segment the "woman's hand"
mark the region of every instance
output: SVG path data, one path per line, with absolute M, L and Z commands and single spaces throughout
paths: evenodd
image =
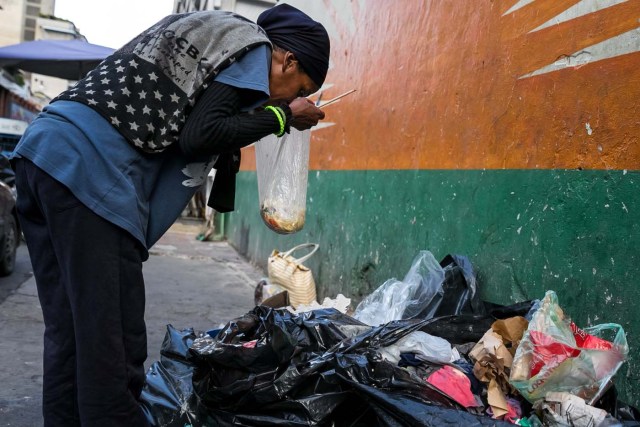
M 298 130 L 305 130 L 317 125 L 318 121 L 325 118 L 325 113 L 317 107 L 315 105 L 311 100 L 303 97 L 295 98 L 289 105 L 292 113 L 292 118 L 289 124 Z

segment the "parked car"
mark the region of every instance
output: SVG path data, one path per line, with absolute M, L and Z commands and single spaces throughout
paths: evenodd
M 21 241 L 21 232 L 18 221 L 15 207 L 16 201 L 16 194 L 13 185 L 13 173 L 8 160 L 4 155 L 0 155 L 0 276 L 8 276 L 13 272 L 15 265 L 17 249 Z

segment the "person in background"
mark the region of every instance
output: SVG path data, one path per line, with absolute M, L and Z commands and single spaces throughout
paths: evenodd
M 149 423 L 138 401 L 145 380 L 144 363 L 147 356 L 146 326 L 144 320 L 145 298 L 142 264 L 148 257 L 148 250 L 176 220 L 213 166 L 217 171 L 208 204 L 220 212 L 232 210 L 241 148 L 273 133 L 281 135 L 293 128 L 304 130 L 316 125 L 325 115 L 306 97 L 321 88 L 328 69 L 330 46 L 326 28 L 296 8 L 283 3 L 263 12 L 255 23 L 231 12 L 207 11 L 169 15 L 112 54 L 73 87 L 56 97 L 30 125 L 12 155 L 18 194 L 17 209 L 31 258 L 45 323 L 44 344 L 43 414 L 45 426 L 143 426 Z

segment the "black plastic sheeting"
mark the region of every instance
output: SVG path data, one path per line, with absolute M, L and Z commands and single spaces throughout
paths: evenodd
M 491 314 L 481 315 L 452 316 L 427 320 L 407 320 L 397 321 L 373 328 L 333 309 L 317 310 L 297 315 L 281 310 L 259 306 L 244 316 L 229 323 L 215 338 L 207 335 L 197 338 L 192 329 L 179 331 L 170 326 L 161 352 L 162 360 L 151 367 L 142 397 L 143 405 L 152 424 L 158 426 L 211 425 L 366 426 L 377 425 L 400 426 L 481 426 L 510 424 L 466 411 L 429 384 L 413 377 L 407 371 L 381 359 L 375 349 L 390 345 L 412 331 L 436 329 L 455 322 L 451 329 L 465 330 L 469 342 L 477 342 L 488 329 L 475 326 L 479 323 L 490 323 L 495 319 Z M 503 314 L 511 317 L 513 313 L 503 310 Z
M 480 299 L 478 290 L 476 284 L 475 273 L 471 263 L 468 258 L 460 255 L 448 255 L 439 263 L 445 272 L 445 276 L 442 284 L 443 294 L 442 298 L 435 313 L 432 317 L 441 317 L 447 315 L 470 314 L 472 315 L 485 314 L 486 310 L 483 303 Z M 423 315 L 419 318 L 425 318 Z
M 619 421 L 621 426 L 628 427 L 640 427 L 640 410 L 619 400 L 617 390 L 613 385 L 607 391 L 594 405 L 605 410 L 614 418 Z
M 464 257 L 449 254 L 441 263 L 445 277 L 440 295 L 417 319 L 399 320 L 373 328 L 334 309 L 320 309 L 296 315 L 286 310 L 259 306 L 243 316 L 229 322 L 222 330 L 209 334 L 196 333 L 193 329 L 178 330 L 168 324 L 160 360 L 149 369 L 141 398 L 141 405 L 151 425 L 170 427 L 229 426 L 323 426 L 347 427 L 366 426 L 509 426 L 513 425 L 461 407 L 425 381 L 382 359 L 377 349 L 391 345 L 409 333 L 419 330 L 445 339 L 453 345 L 477 343 L 496 320 L 528 315 L 535 303 L 531 301 L 505 306 L 479 301 L 472 264 Z M 619 402 L 613 386 L 598 404 L 627 426 L 637 425 L 638 411 Z M 425 320 L 432 312 L 436 317 Z
M 155 426 L 177 426 L 184 427 L 196 419 L 196 415 L 192 408 L 196 408 L 196 403 L 194 399 L 192 382 L 193 366 L 187 359 L 189 348 L 196 338 L 196 334 L 193 329 L 178 330 L 168 324 L 167 330 L 160 353 L 160 361 L 153 364 L 149 369 L 146 376 L 146 382 L 141 395 L 141 406 L 148 420 Z

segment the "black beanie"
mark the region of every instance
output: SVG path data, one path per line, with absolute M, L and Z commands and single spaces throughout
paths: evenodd
M 303 12 L 287 4 L 280 4 L 264 11 L 258 18 L 257 24 L 265 30 L 272 43 L 293 53 L 306 73 L 320 88 L 325 80 L 329 64 L 330 42 L 326 29 L 319 22 L 315 21 Z

